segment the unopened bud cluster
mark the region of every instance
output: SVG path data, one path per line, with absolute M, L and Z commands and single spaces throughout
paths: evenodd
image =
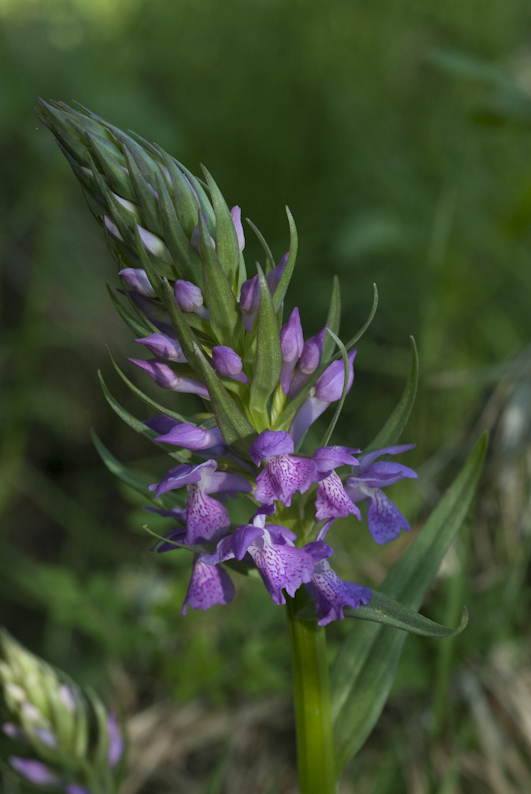
M 13 741 L 13 753 L 9 759 L 10 766 L 24 779 L 36 785 L 67 794 L 118 794 L 124 771 L 124 741 L 115 714 L 107 711 L 95 694 L 85 695 L 79 687 L 42 660 L 30 653 L 4 630 L 0 636 L 0 691 L 3 701 L 2 732 Z

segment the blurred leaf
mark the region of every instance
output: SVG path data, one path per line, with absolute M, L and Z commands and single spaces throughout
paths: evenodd
M 339 334 L 341 315 L 341 308 L 340 285 L 338 277 L 334 275 L 333 280 L 332 292 L 327 319 L 329 329 L 337 336 Z M 330 335 L 326 335 L 323 343 L 322 362 L 326 364 L 333 354 L 335 344 L 333 339 Z
M 344 617 L 370 621 L 426 637 L 439 638 L 453 637 L 460 633 L 464 630 L 468 622 L 468 611 L 464 609 L 459 626 L 455 629 L 447 628 L 423 616 L 381 592 L 372 590 L 372 597 L 369 605 L 361 605 L 357 610 L 350 607 L 344 607 Z
M 340 771 L 352 756 L 358 752 L 378 719 L 390 691 L 406 634 L 370 623 L 355 625 L 341 646 L 331 670 L 331 685 L 337 766 Z M 401 602 L 404 606 L 414 610 L 418 609 L 468 511 L 483 465 L 488 440 L 486 432 L 478 442 L 460 473 L 413 542 L 390 570 L 380 590 L 385 596 Z
M 379 449 L 396 444 L 402 433 L 406 425 L 415 400 L 418 382 L 418 355 L 414 338 L 410 336 L 411 344 L 411 353 L 412 359 L 410 373 L 402 396 L 398 404 L 382 429 L 368 446 L 364 449 L 364 453 Z

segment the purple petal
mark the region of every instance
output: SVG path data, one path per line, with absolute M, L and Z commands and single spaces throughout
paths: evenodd
M 384 454 L 398 454 L 412 449 L 417 445 L 413 444 L 408 444 L 404 445 L 398 445 L 386 447 L 360 456 L 360 467 L 361 473 L 365 472 L 367 469 L 376 458 Z
M 337 360 L 332 363 L 318 379 L 315 385 L 315 394 L 318 399 L 333 402 L 340 400 L 342 393 L 345 377 L 345 370 L 343 360 Z M 347 393 L 351 390 L 354 377 L 353 362 L 357 351 L 353 350 L 348 354 L 349 368 L 349 373 Z
M 57 746 L 57 739 L 55 735 L 50 731 L 43 728 L 36 728 L 34 731 L 35 735 L 39 738 L 41 742 L 52 748 Z
M 279 500 L 286 506 L 291 506 L 291 498 L 297 491 L 304 493 L 312 484 L 318 480 L 319 475 L 316 464 L 312 460 L 284 455 L 276 455 L 269 459 L 264 470 L 256 478 L 255 500 L 267 504 Z
M 395 483 L 403 479 L 408 478 L 414 479 L 418 477 L 417 473 L 404 465 L 389 461 L 379 461 L 371 465 L 362 475 L 359 479 L 363 480 L 368 487 L 384 487 Z
M 263 537 L 264 529 L 253 524 L 247 524 L 249 525 L 239 526 L 232 536 L 232 547 L 234 555 L 237 560 L 242 560 L 246 553 L 250 545 L 254 543 L 258 538 Z
M 24 741 L 26 739 L 26 735 L 23 729 L 19 727 L 12 723 L 7 722 L 7 723 L 2 724 L 2 730 L 5 735 L 14 740 L 20 741 Z
M 218 543 L 216 549 L 212 554 L 206 555 L 201 555 L 201 561 L 209 565 L 216 565 L 222 562 L 224 562 L 235 557 L 233 545 L 234 534 L 223 537 Z
M 302 328 L 300 320 L 298 308 L 295 308 L 291 314 L 289 320 L 280 330 L 280 339 L 283 362 L 280 379 L 282 389 L 284 394 L 288 393 L 290 386 L 290 382 L 296 363 L 302 352 L 304 342 Z
M 282 431 L 265 430 L 259 435 L 251 445 L 249 449 L 249 453 L 255 465 L 259 466 L 261 460 L 267 460 L 269 457 L 284 454 L 292 454 L 294 451 L 294 443 L 292 438 L 288 432 Z
M 116 716 L 114 712 L 109 712 L 107 716 L 107 726 L 109 739 L 108 760 L 111 767 L 115 767 L 122 756 L 124 748 L 124 742 L 118 724 Z
M 243 252 L 245 245 L 245 240 L 243 228 L 241 220 L 241 208 L 236 205 L 230 211 L 237 237 L 239 250 L 241 254 Z
M 375 489 L 370 497 L 368 497 L 369 505 L 367 520 L 370 533 L 374 540 L 381 545 L 388 543 L 397 538 L 400 534 L 401 528 L 409 532 L 410 528 L 409 522 L 405 518 L 398 509 L 381 490 Z
M 80 787 L 76 785 L 68 784 L 64 788 L 65 794 L 92 794 L 88 789 Z
M 193 312 L 203 305 L 203 296 L 199 287 L 191 282 L 180 279 L 175 282 L 174 290 L 176 301 L 183 312 Z
M 150 551 L 155 551 L 158 553 L 164 553 L 178 549 L 177 543 L 182 546 L 186 546 L 186 531 L 181 527 L 168 532 L 164 534 L 165 541 L 157 541 L 150 549 Z M 145 507 L 146 510 L 151 510 L 151 508 Z M 153 512 L 158 512 L 157 510 L 153 509 Z
M 187 608 L 207 610 L 215 605 L 227 605 L 235 595 L 235 588 L 228 574 L 223 568 L 203 563 L 199 557 L 195 559 L 191 578 L 181 614 L 186 616 Z
M 334 551 L 328 544 L 319 539 L 308 543 L 302 549 L 311 556 L 315 564 L 333 555 Z
M 209 496 L 201 490 L 200 485 L 188 485 L 186 544 L 191 545 L 216 539 L 225 530 L 230 527 L 230 517 L 225 507 L 217 500 Z
M 310 585 L 306 585 L 310 595 L 316 599 L 316 614 L 319 619 L 318 625 L 323 626 L 334 620 L 344 620 L 343 609 L 347 605 L 357 609 L 361 603 L 368 604 L 372 595 L 370 588 L 341 580 L 326 561 L 324 560 L 316 565 L 314 574 Z
M 138 360 L 130 358 L 128 360 L 143 369 L 160 387 L 183 393 L 195 393 L 209 400 L 209 394 L 206 386 L 193 378 L 180 376 L 167 364 L 156 359 L 150 360 Z
M 187 423 L 175 424 L 166 434 L 161 435 L 153 440 L 170 444 L 194 451 L 209 448 L 215 446 L 223 441 L 220 431 L 216 427 L 211 430 L 206 430 Z
M 268 524 L 267 527 L 264 523 L 264 526 L 268 531 L 271 537 L 272 542 L 279 545 L 286 545 L 284 544 L 292 545 L 297 539 L 296 533 L 285 527 L 280 525 Z
M 156 294 L 150 282 L 146 272 L 142 269 L 132 268 L 126 268 L 119 271 L 119 275 L 123 277 L 128 284 L 139 293 L 144 296 L 150 298 L 155 297 Z
M 361 520 L 361 514 L 358 508 L 355 506 L 346 492 L 340 478 L 334 471 L 319 483 L 317 489 L 317 495 L 315 504 L 316 508 L 316 519 L 319 521 L 331 518 L 345 517 L 352 513 L 357 516 L 358 520 Z
M 306 375 L 312 374 L 318 367 L 321 361 L 322 351 L 328 323 L 327 322 L 323 329 L 316 335 L 308 339 L 304 345 L 299 364 L 299 369 Z
M 163 333 L 154 333 L 149 336 L 144 338 L 136 339 L 135 342 L 145 345 L 155 356 L 170 361 L 181 363 L 186 363 L 186 359 L 182 351 L 181 346 L 178 341 Z
M 293 597 L 297 589 L 304 583 L 309 582 L 313 574 L 314 564 L 311 554 L 307 554 L 304 550 L 288 545 L 276 545 L 271 542 L 271 538 L 266 526 L 263 536 L 255 541 L 248 549 L 249 553 L 260 572 L 265 585 L 275 603 L 279 605 L 287 603 L 281 590 L 285 589 L 289 595 Z
M 58 784 L 60 781 L 58 777 L 52 774 L 48 767 L 36 760 L 17 757 L 11 757 L 9 760 L 11 765 L 15 770 L 29 781 L 38 785 L 54 784 Z
M 359 452 L 359 449 L 336 445 L 336 446 L 321 447 L 317 449 L 312 457 L 321 472 L 331 471 L 337 467 L 344 465 L 356 465 L 357 461 L 351 453 Z
M 206 493 L 214 493 L 222 491 L 235 493 L 238 492 L 252 493 L 253 488 L 249 481 L 239 475 L 226 472 L 215 471 L 208 475 L 208 482 L 203 477 L 202 486 L 202 490 Z
M 201 477 L 201 471 L 197 471 L 198 467 L 193 467 L 188 464 L 182 464 L 169 470 L 160 482 L 149 486 L 149 491 L 154 491 L 157 498 L 164 493 L 184 486 L 190 483 L 196 483 L 200 481 Z
M 267 274 L 266 279 L 271 295 L 274 296 L 277 287 L 285 268 L 286 263 L 289 255 L 289 252 L 283 256 L 278 265 L 274 268 Z

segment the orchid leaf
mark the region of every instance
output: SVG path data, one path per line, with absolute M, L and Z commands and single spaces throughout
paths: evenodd
M 445 627 L 421 615 L 416 611 L 387 596 L 383 593 L 373 590 L 371 600 L 368 605 L 361 605 L 357 610 L 350 607 L 344 607 L 344 613 L 345 617 L 377 623 L 422 636 L 436 638 L 442 638 L 455 636 L 463 631 L 468 622 L 468 611 L 464 608 L 459 626 L 455 629 Z
M 210 192 L 216 220 L 216 253 L 230 286 L 235 283 L 237 275 L 240 255 L 236 231 L 229 208 L 218 186 L 207 169 L 202 166 Z
M 338 773 L 364 743 L 379 717 L 390 691 L 406 634 L 376 623 L 357 621 L 344 641 L 337 655 L 331 670 L 331 690 L 337 767 Z M 417 611 L 444 558 L 464 520 L 472 500 L 481 471 L 487 447 L 488 437 L 486 432 L 477 443 L 461 471 L 413 542 L 390 570 L 379 592 L 412 610 Z
M 290 245 L 288 257 L 283 272 L 276 289 L 273 298 L 275 310 L 277 313 L 284 300 L 294 270 L 298 247 L 298 238 L 296 226 L 292 214 L 287 206 L 286 209 L 290 231 Z

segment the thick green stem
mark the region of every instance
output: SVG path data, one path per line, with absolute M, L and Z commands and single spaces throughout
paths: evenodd
M 308 597 L 302 587 L 292 599 L 288 599 L 287 609 L 290 629 L 293 669 L 299 781 L 300 794 L 335 794 L 336 790 L 328 663 L 326 649 L 326 637 L 324 628 L 318 626 L 315 620 L 297 620 L 295 615 L 304 605 Z

